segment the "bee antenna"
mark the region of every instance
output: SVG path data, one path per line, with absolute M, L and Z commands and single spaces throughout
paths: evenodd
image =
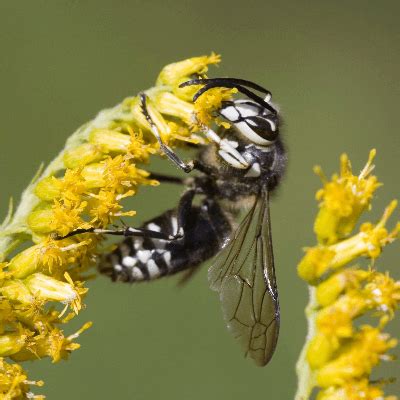
M 238 78 L 207 78 L 203 79 L 195 79 L 184 82 L 178 86 L 181 88 L 188 86 L 195 85 L 213 83 L 217 83 L 220 87 L 224 87 L 225 84 L 242 86 L 251 88 L 258 91 L 266 94 L 267 95 L 271 95 L 270 91 L 259 85 L 251 81 L 246 80 Z
M 274 114 L 278 113 L 272 106 L 259 96 L 252 92 L 248 89 L 240 85 L 235 82 L 231 82 L 225 81 L 225 83 L 220 79 L 216 79 L 211 82 L 207 83 L 195 94 L 193 98 L 193 103 L 203 94 L 207 91 L 213 88 L 219 87 L 230 88 L 234 88 L 256 102 L 257 103 Z M 191 84 L 196 85 L 204 83 L 204 81 L 210 81 L 203 78 L 203 80 L 196 80 L 195 79 L 196 83 L 190 83 Z M 189 86 L 189 83 L 193 81 L 189 81 L 180 85 L 181 88 L 186 83 L 188 84 L 184 86 Z
M 139 94 L 140 100 L 140 107 L 143 114 L 151 126 L 154 125 L 154 124 L 149 114 L 147 107 L 147 97 L 145 93 L 141 93 Z

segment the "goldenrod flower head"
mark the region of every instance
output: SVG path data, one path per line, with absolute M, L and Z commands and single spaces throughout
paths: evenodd
M 214 64 L 218 64 L 221 60 L 221 56 L 211 52 L 211 56 L 206 56 L 194 57 L 165 66 L 159 75 L 156 84 L 159 85 L 174 85 L 178 81 L 184 77 L 188 77 L 188 79 L 193 75 L 201 75 L 205 74 L 208 70 L 208 66 Z
M 62 203 L 55 198 L 52 210 L 52 218 L 49 222 L 49 228 L 48 232 L 56 232 L 60 236 L 65 236 L 70 232 L 77 229 L 85 229 L 90 228 L 90 224 L 86 223 L 83 218 L 83 214 L 85 210 L 88 203 L 84 201 L 77 203 L 65 199 Z
M 384 396 L 384 392 L 380 386 L 375 384 L 371 384 L 366 378 L 361 380 L 352 381 L 346 382 L 342 387 L 330 387 L 320 392 L 317 397 L 317 400 L 395 400 L 398 398 L 394 396 Z
M 121 199 L 126 196 L 118 194 L 112 191 L 105 190 L 101 190 L 97 195 L 95 194 L 92 195 L 93 197 L 90 203 L 91 204 L 90 211 L 90 216 L 92 217 L 91 224 L 95 226 L 105 226 L 112 222 L 116 217 L 127 216 L 133 216 L 137 213 L 134 211 L 121 212 L 123 207 L 120 203 Z M 126 195 L 133 195 L 135 192 L 132 190 L 128 192 L 127 191 Z
M 340 175 L 334 175 L 329 182 L 324 175 L 320 167 L 316 167 L 315 171 L 321 178 L 325 186 L 317 192 L 316 197 L 320 202 L 320 210 L 315 222 L 314 229 L 318 239 L 322 243 L 332 243 L 347 236 L 353 229 L 359 217 L 363 211 L 369 208 L 371 199 L 373 194 L 380 184 L 375 176 L 370 175 L 375 166 L 372 163 L 376 153 L 375 149 L 370 152 L 369 158 L 366 165 L 358 176 L 353 175 L 351 165 L 347 155 L 343 154 L 341 157 L 341 170 Z
M 390 277 L 388 273 L 383 274 L 375 271 L 370 276 L 362 292 L 367 299 L 368 304 L 370 308 L 386 313 L 392 318 L 400 302 L 400 281 L 395 281 Z
M 86 191 L 86 187 L 85 182 L 81 174 L 81 168 L 77 168 L 75 169 L 67 169 L 65 175 L 61 179 L 51 176 L 44 179 L 38 183 L 35 189 L 35 194 L 43 200 L 50 201 L 57 197 L 61 197 L 71 202 L 77 202 L 80 200 L 80 196 Z
M 155 154 L 156 150 L 154 144 L 150 144 L 146 143 L 143 136 L 143 132 L 141 130 L 135 131 L 128 125 L 126 125 L 126 129 L 130 136 L 130 142 L 128 146 L 127 153 L 129 155 L 136 161 L 139 162 L 148 163 L 150 155 Z
M 376 271 L 377 261 L 385 245 L 393 242 L 398 236 L 400 230 L 399 223 L 390 231 L 385 227 L 398 202 L 393 200 L 386 209 L 378 223 L 365 222 L 361 226 L 359 232 L 350 236 L 362 212 L 369 209 L 374 191 L 380 185 L 375 177 L 370 175 L 373 168 L 372 161 L 375 155 L 373 150 L 366 165 L 358 177 L 353 175 L 347 155 L 341 157 L 341 174 L 333 176 L 330 182 L 323 176 L 323 188 L 317 192 L 317 199 L 321 201 L 319 213 L 316 219 L 315 228 L 318 244 L 306 249 L 306 253 L 298 266 L 298 272 L 301 277 L 314 287 L 310 288 L 311 298 L 308 313 L 311 334 L 308 338 L 298 370 L 300 378 L 304 369 L 308 369 L 310 376 L 308 384 L 303 384 L 309 394 L 315 386 L 321 389 L 317 397 L 318 400 L 354 399 L 395 400 L 395 397 L 385 397 L 380 385 L 369 384 L 371 371 L 381 360 L 389 361 L 393 358 L 386 353 L 396 345 L 397 341 L 384 332 L 385 324 L 393 317 L 400 301 L 400 282 L 392 279 L 389 274 Z M 357 319 L 365 315 L 378 319 L 376 324 L 357 326 Z M 371 261 L 369 268 L 365 270 L 356 265 L 350 265 L 360 257 L 368 257 Z
M 317 382 L 320 387 L 338 386 L 342 386 L 349 381 L 366 377 L 370 375 L 372 368 L 378 364 L 382 356 L 390 349 L 396 346 L 397 340 L 393 339 L 386 333 L 382 333 L 380 329 L 369 326 L 362 326 L 360 330 L 348 344 L 344 348 L 335 359 L 318 370 L 317 375 Z
M 5 400 L 20 399 L 27 399 L 25 398 L 40 400 L 44 399 L 44 396 L 34 395 L 30 390 L 30 385 L 35 385 L 39 387 L 43 386 L 43 381 L 30 381 L 27 379 L 27 375 L 20 365 L 14 363 L 12 364 L 7 363 L 4 358 L 0 357 L 0 392 L 1 398 Z
M 360 232 L 353 236 L 330 245 L 324 245 L 320 244 L 312 248 L 306 248 L 306 254 L 298 266 L 298 272 L 301 277 L 311 283 L 314 283 L 325 274 L 333 270 L 337 270 L 360 256 L 368 257 L 375 260 L 381 253 L 383 247 L 392 242 L 398 235 L 400 228 L 399 222 L 392 231 L 388 232 L 385 226 L 388 219 L 393 212 L 397 205 L 397 201 L 393 200 L 385 210 L 381 219 L 376 225 L 369 223 L 364 223 L 360 228 Z
M 16 361 L 33 360 L 48 356 L 55 362 L 66 358 L 71 351 L 80 346 L 72 341 L 91 324 L 86 324 L 76 334 L 65 336 L 62 327 L 84 308 L 83 298 L 87 291 L 82 282 L 89 277 L 83 275 L 94 264 L 100 252 L 101 237 L 90 233 L 85 233 L 61 239 L 77 229 L 105 228 L 112 223 L 116 223 L 121 216 L 135 216 L 136 210 L 124 210 L 121 201 L 127 197 L 137 195 L 141 185 L 156 186 L 160 183 L 151 178 L 143 166 L 151 161 L 151 156 L 162 156 L 159 143 L 142 112 L 139 95 L 125 100 L 114 108 L 100 112 L 96 118 L 80 128 L 70 137 L 64 150 L 25 191 L 22 202 L 14 216 L 11 211 L 2 226 L 3 231 L 0 240 L 0 354 Z M 158 129 L 162 140 L 171 147 L 183 146 L 187 143 L 203 144 L 207 142 L 203 130 L 206 116 L 213 114 L 230 91 L 212 90 L 196 105 L 192 102 L 196 87 L 179 88 L 180 83 L 192 79 L 204 78 L 209 65 L 218 63 L 221 59 L 216 54 L 208 56 L 195 57 L 166 66 L 159 75 L 156 86 L 146 91 L 148 110 Z M 26 375 L 16 363 L 14 368 L 0 358 L 0 394 L 10 399 L 35 398 L 28 390 L 28 386 L 35 383 L 26 380 Z M 12 257 L 10 255 L 22 242 L 25 246 Z
M 63 359 L 66 360 L 69 356 L 71 352 L 81 347 L 79 344 L 73 342 L 80 334 L 91 326 L 91 323 L 86 323 L 75 333 L 65 338 L 63 331 L 57 328 L 45 332 L 33 338 L 29 343 L 26 349 L 25 349 L 12 355 L 12 359 L 16 361 L 22 361 L 33 360 L 45 357 L 51 357 L 53 364 Z

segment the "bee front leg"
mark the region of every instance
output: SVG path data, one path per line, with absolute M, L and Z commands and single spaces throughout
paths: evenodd
M 186 173 L 190 173 L 195 167 L 195 161 L 190 161 L 186 163 L 168 146 L 163 142 L 159 131 L 156 125 L 150 115 L 147 108 L 147 98 L 146 94 L 142 93 L 141 92 L 140 96 L 142 112 L 149 124 L 151 130 L 153 134 L 156 138 L 159 143 L 161 149 L 168 158 L 177 166 Z

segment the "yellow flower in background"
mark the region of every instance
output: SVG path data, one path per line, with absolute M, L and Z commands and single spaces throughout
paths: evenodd
M 314 169 L 323 181 L 323 188 L 318 191 L 316 197 L 320 204 L 314 227 L 318 244 L 305 250 L 305 254 L 298 266 L 298 273 L 310 286 L 310 301 L 306 311 L 309 327 L 309 334 L 297 365 L 299 383 L 296 400 L 308 400 L 314 390 L 318 391 L 317 400 L 396 400 L 395 396 L 384 396 L 383 386 L 389 381 L 372 381 L 371 376 L 372 370 L 382 361 L 389 361 L 393 359 L 389 351 L 397 345 L 397 340 L 384 332 L 385 326 L 394 316 L 400 300 L 400 281 L 393 280 L 387 272 L 380 271 L 379 257 L 384 247 L 396 239 L 400 231 L 399 221 L 390 232 L 386 226 L 397 205 L 397 201 L 393 200 L 385 210 L 380 220 L 375 224 L 368 222 L 361 224 L 358 234 L 354 229 L 362 213 L 370 209 L 375 190 L 381 185 L 376 177 L 370 174 L 374 168 L 373 162 L 376 152 L 372 150 L 366 165 L 358 176 L 352 173 L 350 161 L 346 155 L 342 155 L 340 175 L 335 174 L 330 181 L 324 175 L 320 167 Z M 369 325 L 357 323 L 357 318 L 367 315 L 373 322 Z M 368 268 L 362 268 L 353 262 L 359 262 L 362 258 L 370 260 Z
M 44 398 L 30 393 L 29 385 L 41 386 L 43 382 L 29 381 L 19 362 L 49 357 L 54 363 L 66 358 L 80 346 L 73 341 L 92 324 L 87 323 L 77 332 L 67 336 L 64 332 L 67 323 L 84 309 L 84 299 L 88 290 L 83 282 L 88 278 L 87 270 L 93 266 L 101 248 L 102 238 L 93 235 L 83 234 L 60 239 L 77 229 L 105 228 L 123 216 L 135 216 L 137 210 L 124 210 L 121 202 L 124 198 L 137 195 L 143 185 L 157 186 L 158 184 L 145 169 L 152 156 L 162 156 L 159 145 L 142 113 L 139 97 L 134 95 L 112 109 L 101 111 L 96 118 L 81 127 L 68 139 L 65 149 L 39 174 L 25 191 L 15 212 L 11 208 L 7 217 L 0 228 L 0 399 Z M 232 90 L 214 89 L 203 96 L 199 104 L 194 105 L 192 98 L 199 86 L 179 88 L 182 81 L 205 78 L 208 66 L 220 62 L 220 57 L 214 53 L 209 56 L 194 57 L 164 67 L 154 87 L 146 91 L 148 109 L 165 143 L 173 147 L 184 146 L 188 143 L 203 144 L 207 141 L 202 133 L 206 124 L 213 122 L 222 101 L 231 99 Z
M 371 175 L 374 168 L 372 163 L 376 153 L 375 149 L 370 152 L 368 162 L 358 176 L 353 176 L 351 164 L 346 154 L 342 155 L 340 161 L 340 175 L 334 175 L 329 182 L 319 166 L 315 167 L 315 172 L 320 176 L 323 183 L 323 188 L 318 191 L 315 198 L 320 202 L 320 209 L 315 221 L 314 230 L 320 243 L 334 243 L 350 234 L 358 220 L 362 212 L 369 208 L 373 194 L 380 185 L 376 177 Z

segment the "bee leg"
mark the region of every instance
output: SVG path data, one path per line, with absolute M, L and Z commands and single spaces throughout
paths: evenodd
M 236 148 L 238 144 L 233 141 L 228 141 L 230 140 L 220 138 L 212 129 L 208 128 L 208 129 L 205 133 L 206 137 L 208 138 L 217 145 L 219 149 L 218 152 L 221 157 L 232 166 L 239 169 L 247 169 L 251 166 Z
M 191 172 L 195 167 L 195 163 L 192 161 L 186 163 L 181 159 L 179 157 L 173 150 L 162 141 L 159 131 L 157 127 L 151 117 L 148 111 L 146 103 L 148 97 L 143 93 L 141 93 L 140 96 L 142 112 L 149 124 L 152 132 L 158 141 L 161 149 L 170 160 L 182 170 L 187 173 Z
M 171 176 L 155 173 L 151 173 L 150 177 L 148 178 L 157 180 L 160 182 L 177 184 L 181 184 L 183 185 L 185 183 L 183 179 L 179 177 Z
M 135 228 L 128 226 L 123 226 L 122 228 L 108 229 L 95 228 L 83 229 L 77 229 L 61 237 L 56 237 L 56 240 L 64 239 L 78 234 L 89 233 L 113 235 L 128 237 L 147 237 L 153 239 L 159 239 L 169 241 L 177 240 L 182 238 L 184 234 L 184 228 L 192 207 L 193 198 L 196 193 L 195 189 L 188 189 L 182 196 L 178 206 L 176 222 L 177 226 L 176 231 L 172 234 L 165 234 L 165 233 L 143 228 Z
M 64 239 L 79 234 L 88 233 L 103 234 L 120 236 L 129 237 L 146 237 L 154 239 L 159 239 L 164 240 L 171 241 L 176 239 L 176 235 L 170 235 L 160 232 L 142 228 L 135 228 L 128 226 L 124 226 L 123 228 L 107 229 L 96 228 L 82 229 L 77 229 L 71 232 L 66 235 L 61 237 L 58 236 L 54 239 L 59 240 Z

